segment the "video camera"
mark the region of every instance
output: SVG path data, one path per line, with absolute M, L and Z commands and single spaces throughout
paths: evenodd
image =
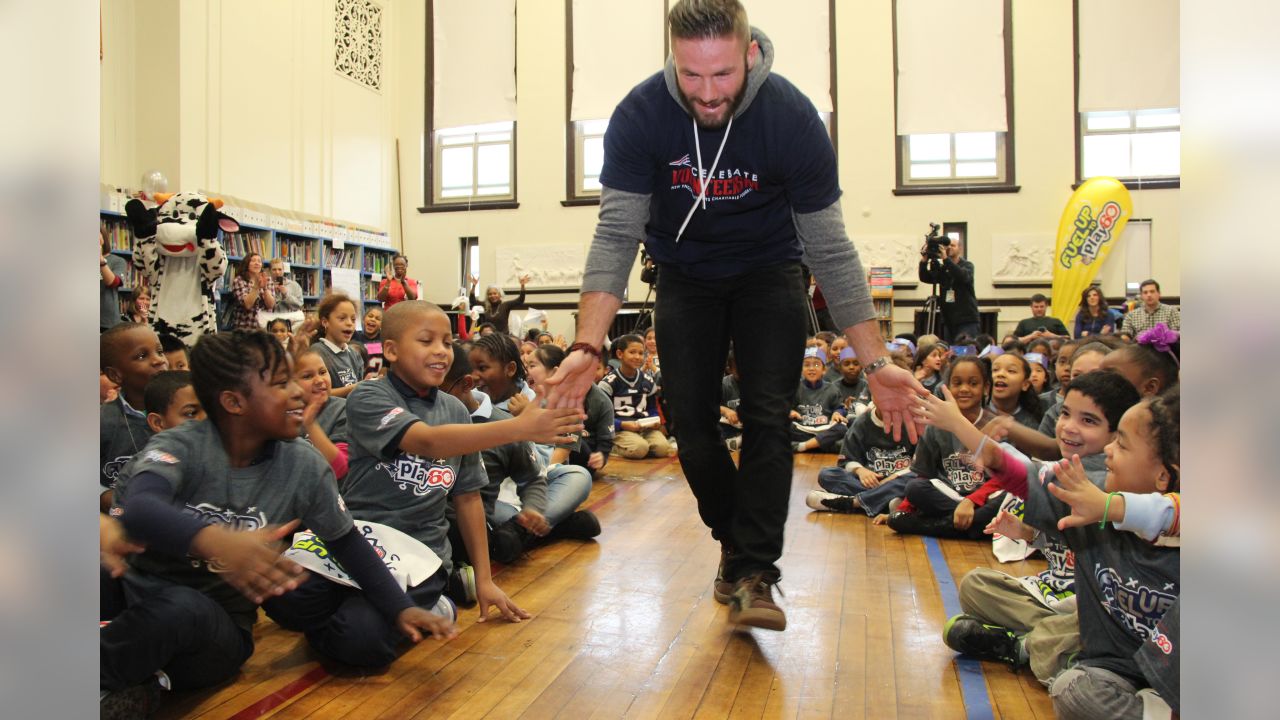
M 951 240 L 948 236 L 940 235 L 941 227 L 935 223 L 930 223 L 931 231 L 926 237 L 926 243 L 921 252 L 927 259 L 934 260 L 941 260 L 943 253 L 943 249 L 950 246 Z
M 655 286 L 657 279 L 657 270 L 656 266 L 645 250 L 641 248 L 641 260 L 642 268 L 640 274 L 641 281 L 651 286 Z

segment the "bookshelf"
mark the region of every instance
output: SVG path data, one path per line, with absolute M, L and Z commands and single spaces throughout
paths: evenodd
M 881 336 L 886 339 L 894 337 L 893 326 L 893 289 L 892 268 L 887 266 L 871 266 L 869 274 L 869 286 Z
M 332 287 L 330 270 L 336 266 L 360 271 L 360 302 L 365 305 L 377 304 L 375 275 L 379 277 L 389 269 L 396 251 L 385 246 L 386 236 L 363 232 L 357 233 L 330 223 L 307 221 L 300 223 L 313 232 L 301 232 L 286 228 L 287 221 L 255 211 L 250 213 L 252 221 L 238 220 L 242 231 L 235 233 L 223 233 L 220 238 L 228 257 L 228 267 L 220 287 L 223 303 L 230 302 L 231 285 L 239 263 L 248 252 L 256 252 L 262 256 L 265 270 L 273 257 L 280 257 L 288 263 L 290 275 L 303 289 L 305 311 L 312 311 L 326 291 Z M 127 267 L 120 290 L 123 304 L 137 281 L 132 264 L 133 238 L 125 214 L 104 208 L 100 213 L 100 224 L 106 230 L 111 253 L 125 258 Z M 352 237 L 374 240 L 370 242 L 355 241 Z M 235 217 L 239 214 L 233 208 L 229 214 Z
M 364 303 L 367 306 L 380 304 L 376 297 L 381 278 L 391 271 L 393 258 L 397 253 L 393 250 L 376 248 L 364 245 L 361 279 Z

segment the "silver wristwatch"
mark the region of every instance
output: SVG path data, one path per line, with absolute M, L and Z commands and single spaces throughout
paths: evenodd
M 880 357 L 868 365 L 865 369 L 865 372 L 868 376 L 891 363 L 889 357 L 886 355 Z

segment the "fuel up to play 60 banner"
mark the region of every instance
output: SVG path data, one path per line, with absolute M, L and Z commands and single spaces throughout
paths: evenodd
M 1095 177 L 1083 182 L 1071 197 L 1062 215 L 1058 228 L 1053 264 L 1052 294 L 1054 314 L 1070 327 L 1079 308 L 1079 299 L 1084 291 L 1091 283 L 1118 240 L 1132 214 L 1132 203 L 1130 193 L 1120 181 L 1109 177 Z

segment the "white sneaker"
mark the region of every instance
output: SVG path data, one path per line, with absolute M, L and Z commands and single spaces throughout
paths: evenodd
M 453 601 L 446 595 L 442 593 L 437 602 L 430 611 L 432 613 L 448 619 L 452 622 L 457 622 L 457 608 Z
M 855 509 L 852 496 L 831 493 L 821 490 L 811 490 L 806 497 L 806 505 L 810 508 L 817 511 L 829 511 L 851 513 Z
M 727 448 L 732 452 L 740 451 L 741 447 L 741 435 L 728 438 L 725 442 Z

